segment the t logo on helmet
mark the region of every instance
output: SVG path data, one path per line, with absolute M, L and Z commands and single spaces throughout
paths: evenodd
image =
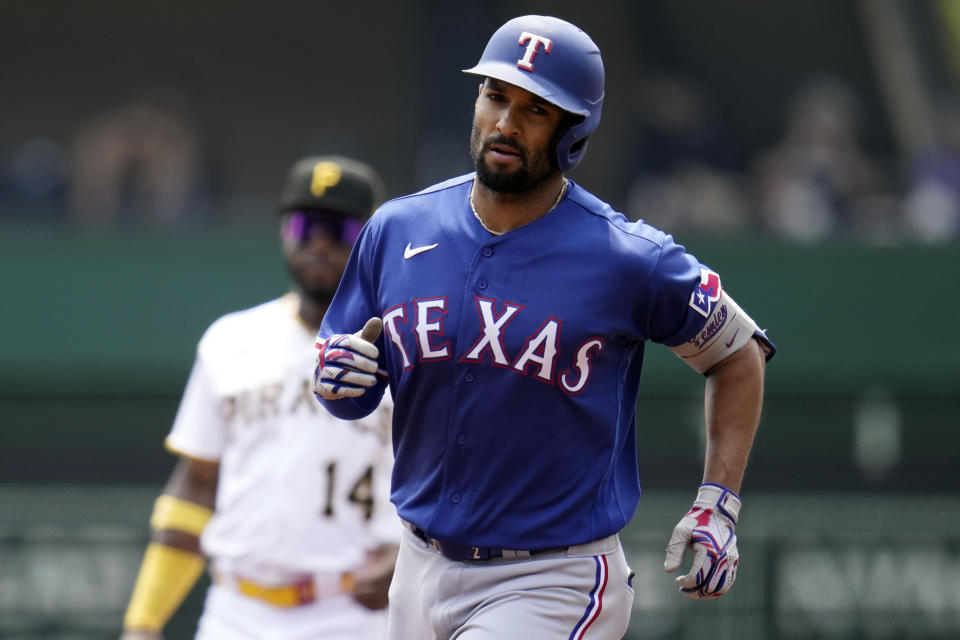
M 340 166 L 334 162 L 326 161 L 320 161 L 313 168 L 310 191 L 315 197 L 322 197 L 327 188 L 335 186 L 341 180 L 342 171 Z
M 534 71 L 533 60 L 537 53 L 538 46 L 542 44 L 544 53 L 549 54 L 552 48 L 552 40 L 541 36 L 524 31 L 519 37 L 518 44 L 522 45 L 528 42 L 524 56 L 517 61 L 517 66 L 522 69 L 529 71 Z

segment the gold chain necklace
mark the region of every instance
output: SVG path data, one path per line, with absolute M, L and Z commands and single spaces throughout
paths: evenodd
M 473 198 L 474 183 L 471 188 L 468 198 L 473 215 L 480 224 L 486 231 L 495 236 L 501 236 L 504 232 L 495 231 L 486 226 L 475 208 Z M 568 180 L 564 177 L 561 187 L 554 202 L 544 215 L 552 211 L 558 206 L 564 195 L 569 184 Z

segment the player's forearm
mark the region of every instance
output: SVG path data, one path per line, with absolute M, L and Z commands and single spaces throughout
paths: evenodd
M 765 363 L 765 354 L 756 340 L 751 340 L 744 348 L 718 364 L 709 373 L 706 380 L 705 405 L 707 440 L 703 481 L 719 484 L 739 492 L 747 462 L 761 414 Z
M 151 535 L 151 542 L 157 542 L 179 550 L 199 555 L 201 554 L 200 539 L 198 535 L 191 534 L 180 531 L 165 529 L 167 530 L 153 531 Z
M 174 496 L 164 494 L 157 499 L 151 519 L 152 538 L 146 550 L 123 622 L 124 630 L 142 630 L 159 633 L 202 574 L 206 562 L 199 552 L 199 536 L 212 513 L 209 508 L 182 500 Z
M 354 398 L 326 399 L 316 396 L 327 411 L 338 418 L 345 420 L 357 420 L 365 417 L 374 411 L 378 406 L 383 395 L 383 391 L 378 388 L 371 388 L 361 396 Z
M 219 475 L 219 464 L 211 462 L 203 462 L 181 457 L 155 506 L 150 522 L 152 531 L 151 540 L 175 548 L 198 554 L 200 553 L 199 536 L 213 512 Z
M 152 536 L 144 556 L 124 619 L 124 629 L 159 633 L 202 574 L 206 563 L 200 552 L 199 537 L 211 517 L 217 482 L 218 466 L 210 463 L 202 463 L 183 458 L 179 462 L 160 497 L 156 500 L 150 520 Z

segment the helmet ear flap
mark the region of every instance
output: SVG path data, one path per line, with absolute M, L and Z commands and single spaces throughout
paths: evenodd
M 566 149 L 569 145 L 564 143 L 566 137 L 575 125 L 582 121 L 583 117 L 565 112 L 563 118 L 559 124 L 550 144 L 550 160 L 552 168 L 563 171 L 567 171 L 563 167 L 564 161 L 561 156 L 564 155 L 561 150 Z
M 565 119 L 558 128 L 552 143 L 551 163 L 553 167 L 563 172 L 567 172 L 579 163 L 585 153 L 591 132 L 584 132 L 586 117 L 568 113 Z

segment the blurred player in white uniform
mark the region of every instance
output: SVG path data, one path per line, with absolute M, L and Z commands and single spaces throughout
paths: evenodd
M 313 396 L 314 339 L 363 223 L 382 198 L 382 183 L 373 170 L 360 162 L 337 156 L 303 158 L 291 167 L 280 201 L 282 246 L 295 291 L 263 304 L 224 316 L 212 324 L 199 342 L 196 359 L 166 446 L 181 458 L 154 509 L 150 524 L 153 531 L 124 620 L 123 640 L 155 639 L 201 575 L 208 559 L 212 580 L 196 635 L 199 640 L 350 639 L 382 638 L 385 634 L 385 608 L 402 526 L 388 497 L 393 458 L 390 443 L 391 399 L 363 420 L 345 421 L 331 416 Z

